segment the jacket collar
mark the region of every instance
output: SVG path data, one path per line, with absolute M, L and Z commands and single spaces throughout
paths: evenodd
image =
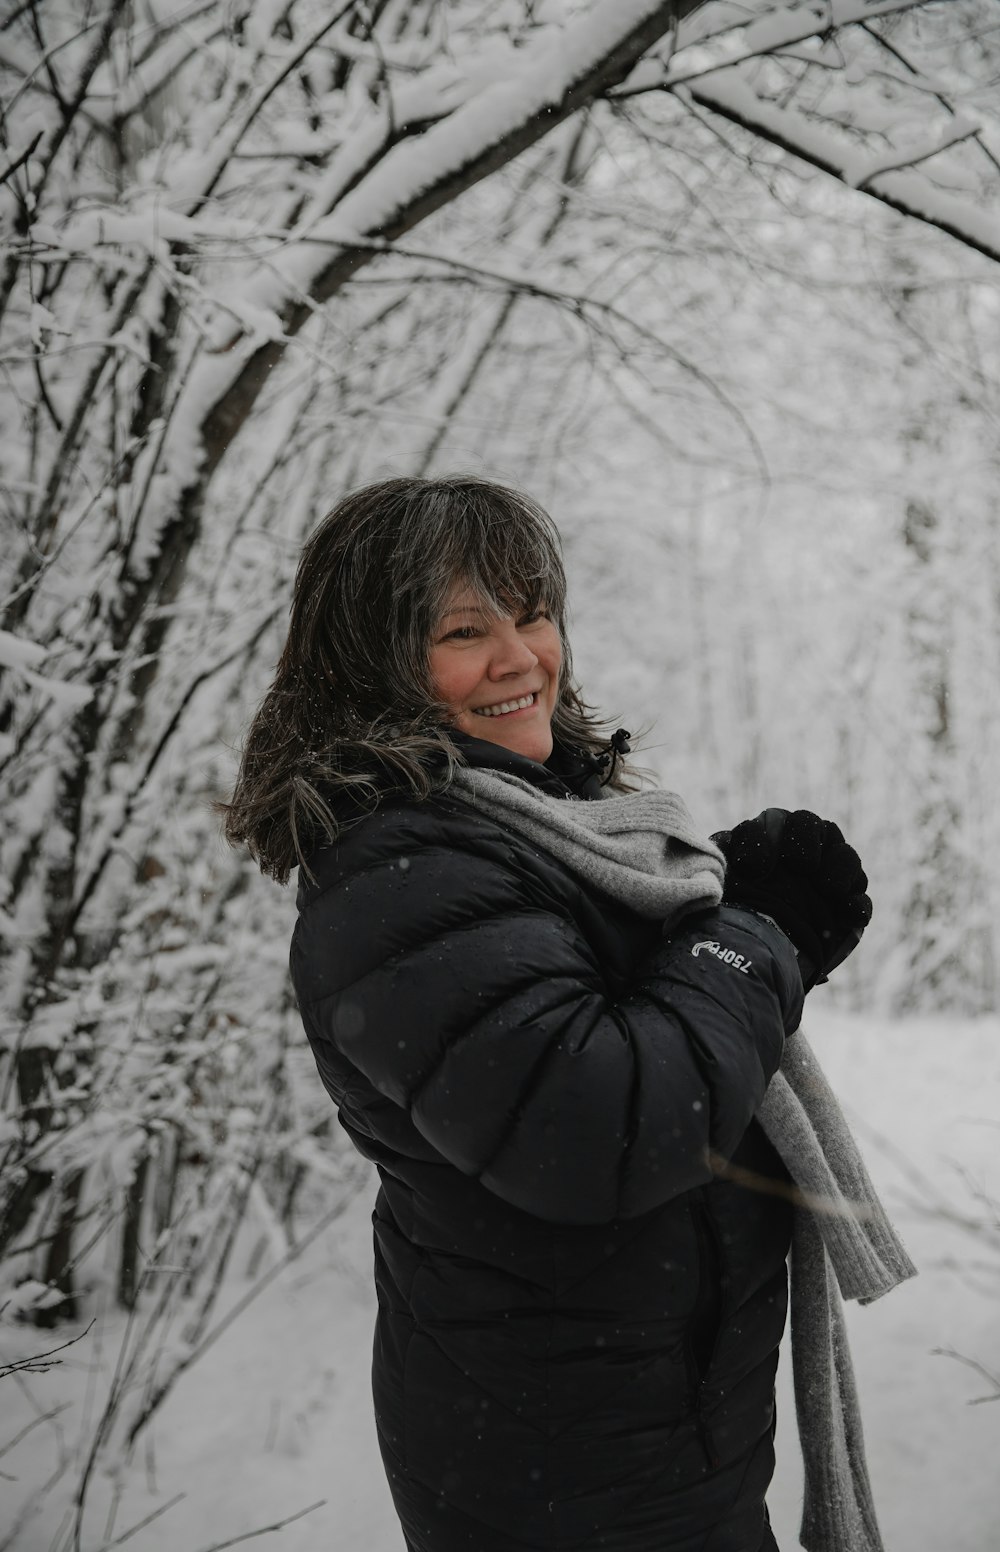
M 475 738 L 456 729 L 449 729 L 449 735 L 467 763 L 478 768 L 498 770 L 511 774 L 558 797 L 590 799 L 599 798 L 601 789 L 597 775 L 580 754 L 556 743 L 548 760 L 541 764 L 492 742 Z

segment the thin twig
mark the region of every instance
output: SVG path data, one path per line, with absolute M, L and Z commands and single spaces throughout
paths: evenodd
M 965 1366 L 970 1368 L 993 1385 L 995 1391 L 991 1394 L 971 1398 L 966 1404 L 975 1405 L 1000 1400 L 1000 1378 L 978 1361 L 956 1351 L 950 1348 L 935 1348 L 930 1351 L 933 1356 L 946 1356 Z
M 97 1552 L 110 1552 L 111 1549 L 122 1545 L 132 1537 L 177 1504 L 185 1499 L 187 1495 L 183 1492 L 177 1494 L 113 1540 L 103 1543 Z
M 548 284 L 539 279 L 512 274 L 454 256 L 416 248 L 385 239 L 350 236 L 349 240 L 314 234 L 274 236 L 280 247 L 301 243 L 353 249 L 439 264 L 458 277 L 466 277 L 471 281 L 496 283 L 509 294 L 523 294 L 563 305 L 585 326 L 596 322 L 589 314 L 602 316 L 647 340 L 692 377 L 734 418 L 746 437 L 760 471 L 766 475 L 767 466 L 762 448 L 746 417 L 713 377 L 653 329 L 633 318 L 613 304 L 582 292 L 574 292 Z M 609 328 L 603 336 L 618 349 L 623 359 L 628 359 L 628 353 Z M 262 255 L 257 254 L 258 262 L 266 262 Z
M 742 53 L 733 53 L 728 57 L 716 57 L 686 69 L 682 66 L 672 70 L 670 64 L 677 64 L 674 52 L 663 62 L 666 68 L 659 77 L 629 88 L 627 79 L 619 86 L 611 88 L 605 95 L 610 101 L 619 101 L 661 90 L 673 91 L 675 87 L 699 81 L 725 69 L 738 67 L 761 57 L 775 56 L 778 51 L 772 37 L 768 37 L 765 30 L 763 41 L 745 48 Z M 813 11 L 804 13 L 809 19 L 803 27 L 782 41 L 783 49 L 829 33 L 835 28 L 839 30 L 855 25 L 866 26 L 862 16 L 850 18 L 844 23 L 831 22 L 830 17 Z M 926 4 L 926 0 L 902 0 L 887 13 L 892 19 Z M 714 35 L 720 37 L 745 25 L 749 35 L 753 37 L 753 23 L 760 18 L 749 15 L 746 23 L 738 21 Z M 640 61 L 639 70 L 649 61 Z M 712 42 L 712 36 L 701 44 Z M 683 57 L 684 49 L 678 51 Z
M 861 28 L 878 46 L 901 64 L 913 79 L 909 84 L 926 81 L 923 73 L 906 56 L 892 40 L 876 30 L 870 23 L 862 22 Z M 945 110 L 956 117 L 958 110 L 942 90 L 932 81 L 918 88 L 930 93 Z M 978 144 L 995 170 L 1000 171 L 1000 162 L 980 136 L 976 135 Z M 890 75 L 889 78 L 898 82 L 899 77 Z
M 43 137 L 44 131 L 40 130 L 21 153 L 7 164 L 0 173 L 0 184 L 4 183 L 17 169 L 29 160 Z
M 0 1378 L 19 1372 L 42 1372 L 55 1365 L 46 1361 L 54 1354 L 62 1351 L 80 1341 L 89 1333 L 94 1324 L 92 1319 L 85 1330 L 61 1344 L 40 1354 L 0 1366 Z
M 10 1440 L 0 1448 L 0 1458 L 18 1445 L 27 1434 L 40 1424 L 50 1421 L 61 1413 L 69 1409 L 73 1403 L 64 1402 L 37 1416 L 27 1424 Z
M 319 1508 L 325 1506 L 327 1500 L 319 1500 L 285 1519 L 226 1540 L 222 1542 L 213 1543 L 210 1547 L 202 1549 L 202 1552 L 222 1552 L 228 1548 L 255 1537 L 279 1530 Z

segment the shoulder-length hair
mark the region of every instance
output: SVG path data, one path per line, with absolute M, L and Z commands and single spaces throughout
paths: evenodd
M 585 756 L 604 750 L 608 737 L 572 682 L 572 664 L 566 633 L 566 584 L 557 530 L 546 512 L 522 492 L 473 475 L 431 479 L 392 478 L 349 493 L 321 522 L 304 546 L 295 578 L 289 632 L 270 688 L 249 727 L 231 802 L 219 805 L 228 842 L 246 845 L 264 872 L 283 883 L 317 846 L 335 839 L 346 823 L 374 808 L 386 791 L 402 790 L 421 800 L 447 784 L 462 756 L 449 735 L 449 709 L 434 697 L 427 662 L 432 633 L 455 582 L 469 585 L 497 614 L 547 608 L 560 633 L 563 657 L 552 729 L 560 744 Z M 608 784 L 622 792 L 631 786 L 614 760 Z

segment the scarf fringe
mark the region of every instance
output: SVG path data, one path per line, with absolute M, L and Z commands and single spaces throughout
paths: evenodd
M 797 1210 L 793 1235 L 791 1274 L 791 1335 L 796 1413 L 805 1468 L 805 1491 L 799 1543 L 809 1552 L 884 1552 L 866 1464 L 860 1408 L 840 1296 L 815 1215 Z M 826 1300 L 814 1301 L 810 1291 L 822 1280 L 826 1287 Z M 819 1418 L 827 1420 L 824 1428 L 816 1427 Z

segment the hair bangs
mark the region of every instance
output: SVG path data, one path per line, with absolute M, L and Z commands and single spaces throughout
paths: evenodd
M 544 605 L 561 626 L 565 612 L 566 582 L 556 531 L 546 512 L 520 493 L 493 486 L 485 489 L 472 483 L 461 492 L 461 500 L 453 505 L 443 557 L 448 574 L 443 593 L 460 579 L 496 614 L 530 612 Z

